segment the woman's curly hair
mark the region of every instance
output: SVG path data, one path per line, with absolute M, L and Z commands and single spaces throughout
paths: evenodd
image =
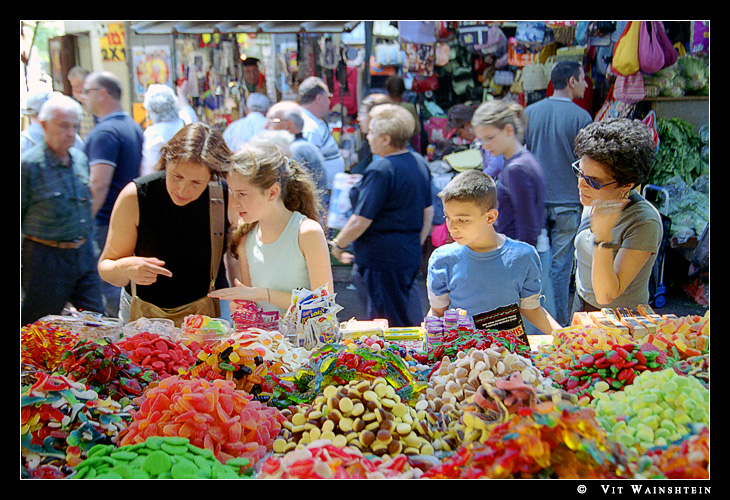
M 653 166 L 656 151 L 652 134 L 648 127 L 641 121 L 623 118 L 611 118 L 602 121 L 591 123 L 579 132 L 574 142 L 575 153 L 578 158 L 586 156 L 602 164 L 610 176 L 620 185 L 637 185 L 643 183 L 648 178 Z

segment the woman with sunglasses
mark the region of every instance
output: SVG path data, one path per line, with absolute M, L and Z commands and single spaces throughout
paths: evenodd
M 579 197 L 584 209 L 584 216 L 575 240 L 576 254 L 576 292 L 574 297 L 573 312 L 596 310 L 605 307 L 623 307 L 633 309 L 638 305 L 649 301 L 649 281 L 662 239 L 663 231 L 661 216 L 654 206 L 643 198 L 636 189 L 648 176 L 654 163 L 655 147 L 650 130 L 638 120 L 620 119 L 610 119 L 593 123 L 581 130 L 575 140 L 575 154 L 580 159 L 573 164 L 573 170 L 578 178 Z

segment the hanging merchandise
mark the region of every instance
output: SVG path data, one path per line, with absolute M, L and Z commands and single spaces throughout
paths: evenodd
M 509 70 L 497 70 L 494 75 L 492 80 L 495 85 L 504 86 L 510 86 L 514 81 L 515 76 L 513 72 Z
M 381 66 L 399 66 L 403 65 L 406 59 L 406 55 L 399 44 L 395 43 L 380 43 L 375 46 L 374 53 L 377 63 Z
M 489 28 L 485 25 L 480 23 L 476 24 L 467 24 L 461 23 L 458 28 L 458 37 L 460 45 L 471 52 L 476 52 L 476 47 L 487 43 L 489 35 Z
M 474 80 L 471 67 L 464 67 L 460 66 L 453 69 L 452 74 L 452 88 L 454 93 L 461 96 L 467 93 L 468 89 L 475 87 Z
M 521 73 L 521 82 L 523 90 L 527 92 L 531 92 L 539 90 L 547 90 L 550 78 L 549 72 L 553 66 L 549 68 L 544 64 L 538 62 L 534 62 L 523 66 Z
M 381 65 L 375 55 L 371 55 L 369 67 L 370 67 L 370 76 L 394 76 L 396 73 L 396 67 L 392 65 Z
M 437 75 L 433 73 L 427 76 L 423 75 L 414 75 L 411 85 L 411 89 L 413 92 L 420 93 L 437 90 L 439 86 Z
M 641 72 L 637 72 L 632 75 L 625 76 L 621 75 L 616 76 L 614 91 L 614 96 L 617 100 L 632 104 L 642 101 L 645 97 L 645 92 L 643 75 Z
M 528 44 L 534 44 L 541 45 L 545 43 L 546 31 L 546 22 L 526 21 L 518 21 L 516 24 L 516 29 L 515 38 L 520 42 Z
M 474 46 L 475 50 L 482 54 L 491 54 L 498 58 L 502 57 L 507 52 L 508 44 L 508 39 L 500 27 L 493 23 L 486 32 L 486 37 L 483 42 Z
M 546 27 L 553 32 L 555 42 L 564 45 L 571 45 L 575 42 L 576 32 L 576 21 L 549 21 Z
M 510 37 L 508 47 L 508 64 L 512 66 L 523 67 L 534 62 L 537 62 L 539 58 L 539 52 L 532 51 L 529 47 L 517 41 L 516 37 Z
M 399 21 L 398 24 L 400 43 L 411 43 L 428 45 L 432 45 L 437 41 L 436 36 L 436 26 L 434 21 Z
M 588 44 L 594 46 L 610 46 L 612 43 L 612 36 L 617 30 L 617 21 L 588 21 L 585 30 L 585 34 L 578 31 L 576 33 L 576 38 L 579 44 L 583 45 Z
M 452 52 L 450 45 L 447 43 L 440 42 L 436 44 L 435 55 L 435 59 L 434 64 L 439 67 L 446 66 L 449 62 L 451 60 Z
M 436 33 L 438 41 L 444 42 L 452 40 L 456 37 L 457 33 L 456 22 L 452 21 L 438 21 L 438 25 L 436 27 Z
M 358 77 L 358 72 L 357 68 L 347 66 L 342 64 L 341 69 L 337 72 L 337 76 L 334 80 L 332 91 L 333 96 L 331 102 L 332 108 L 342 102 L 348 114 L 353 115 L 357 114 L 357 99 Z
M 410 72 L 420 74 L 429 75 L 433 73 L 435 64 L 434 44 L 421 44 L 409 42 L 404 42 L 403 46 L 405 50 L 406 58 L 404 66 L 404 70 Z
M 635 21 L 629 21 L 626 26 L 614 48 L 612 63 L 612 69 L 615 74 L 626 76 L 634 74 L 640 70 L 639 55 L 639 41 L 641 26 L 641 22 Z
M 641 21 L 641 26 L 639 38 L 638 56 L 641 72 L 649 75 L 653 74 L 662 69 L 665 65 L 664 51 L 658 36 L 658 26 L 661 21 Z
M 667 34 L 664 27 L 663 22 L 657 22 L 656 31 L 656 35 L 662 48 L 664 56 L 664 65 L 662 69 L 672 66 L 677 60 L 679 55 L 677 49 L 674 47 Z
M 610 118 L 630 118 L 634 112 L 637 104 L 617 99 L 614 94 L 615 88 L 614 84 L 610 89 L 608 94 L 604 102 L 594 118 L 594 122 L 598 122 Z

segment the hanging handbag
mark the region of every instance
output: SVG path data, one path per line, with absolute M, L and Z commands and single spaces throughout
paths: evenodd
M 638 55 L 640 66 L 640 70 L 645 74 L 651 75 L 662 69 L 665 63 L 664 52 L 657 34 L 657 30 L 658 21 L 641 21 Z
M 616 43 L 613 54 L 612 63 L 612 68 L 615 74 L 626 76 L 634 74 L 640 70 L 640 66 L 638 56 L 639 38 L 641 27 L 641 23 L 637 21 L 628 21 L 619 39 Z
M 644 99 L 645 93 L 643 75 L 640 71 L 634 74 L 627 76 L 617 75 L 615 82 L 613 96 L 618 100 L 626 103 L 633 104 L 637 103 Z
M 522 69 L 521 81 L 523 90 L 527 92 L 531 92 L 539 90 L 546 90 L 548 87 L 549 79 L 549 75 L 546 75 L 545 67 L 542 63 L 534 62 L 524 66 Z
M 163 308 L 150 303 L 139 298 L 136 292 L 136 283 L 131 283 L 132 296 L 129 321 L 133 321 L 140 318 L 163 318 L 172 320 L 177 327 L 181 326 L 184 318 L 189 315 L 199 314 L 211 317 L 220 317 L 220 305 L 219 300 L 204 296 L 191 303 L 173 308 Z M 223 188 L 219 180 L 209 183 L 210 201 L 211 253 L 210 278 L 209 291 L 213 290 L 220 265 L 224 247 L 225 225 L 225 206 Z
M 664 28 L 663 22 L 657 22 L 656 29 L 656 37 L 659 41 L 659 43 L 662 48 L 664 55 L 664 68 L 671 66 L 675 63 L 678 57 L 678 52 L 670 40 Z

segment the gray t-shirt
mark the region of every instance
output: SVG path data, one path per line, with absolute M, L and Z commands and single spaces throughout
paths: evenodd
M 576 292 L 588 303 L 596 307 L 623 308 L 635 309 L 638 304 L 647 304 L 649 300 L 649 290 L 648 285 L 654 263 L 662 241 L 663 231 L 661 216 L 655 207 L 636 192 L 632 191 L 632 202 L 625 208 L 612 232 L 612 241 L 619 244 L 621 248 L 652 252 L 653 254 L 644 265 L 632 282 L 621 295 L 610 304 L 602 305 L 597 304 L 593 288 L 591 271 L 595 246 L 593 233 L 590 229 L 589 216 L 585 216 L 575 239 L 576 275 Z M 615 258 L 619 248 L 612 250 Z
M 579 131 L 593 121 L 587 111 L 568 99 L 563 98 L 549 97 L 528 106 L 524 109 L 528 119 L 525 140 L 526 148 L 538 158 L 542 166 L 545 178 L 550 180 L 545 185 L 545 205 L 580 205 L 576 177 L 570 165 L 577 159 L 574 153 L 574 140 Z

